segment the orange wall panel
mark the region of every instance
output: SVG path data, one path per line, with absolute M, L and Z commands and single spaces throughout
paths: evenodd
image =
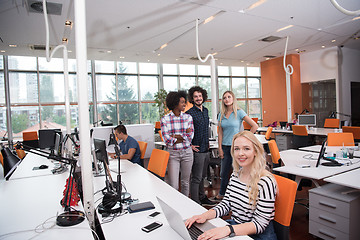
M 275 121 L 287 121 L 287 109 L 286 86 L 286 74 L 283 67 L 283 57 L 273 59 L 262 62 L 261 63 L 262 95 L 263 105 L 263 127 Z M 300 77 L 300 62 L 299 55 L 292 54 L 286 57 L 286 64 L 291 64 L 295 70 L 291 76 L 292 112 L 293 113 L 302 111 L 302 95 Z

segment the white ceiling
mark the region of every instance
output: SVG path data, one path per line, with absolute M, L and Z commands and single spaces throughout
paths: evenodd
M 336 9 L 329 0 L 269 0 L 257 8 L 242 13 L 238 10 L 245 9 L 258 0 L 102 0 L 86 0 L 87 37 L 88 59 L 150 62 L 202 64 L 197 60 L 189 59 L 196 56 L 195 33 L 195 19 L 199 18 L 201 22 L 220 11 L 225 11 L 210 22 L 199 26 L 199 44 L 201 56 L 217 52 L 216 58 L 218 64 L 237 66 L 245 65 L 256 66 L 262 61 L 266 61 L 264 55 L 270 55 L 278 57 L 284 55 L 285 43 L 284 37 L 289 36 L 288 54 L 297 53 L 296 49 L 309 51 L 320 50 L 322 45 L 326 48 L 343 45 L 360 51 L 360 40 L 353 40 L 352 35 L 360 36 L 360 19 L 351 21 L 355 16 L 347 16 Z M 44 51 L 36 50 L 30 50 L 29 45 L 45 45 L 45 26 L 43 14 L 28 11 L 29 7 L 28 0 L 0 0 L 0 49 L 8 55 L 21 55 L 44 56 Z M 76 20 L 74 16 L 74 0 L 48 0 L 48 2 L 62 3 L 62 15 L 49 15 L 50 27 L 50 45 L 55 46 L 61 43 L 61 39 L 65 36 L 69 38 L 68 49 L 72 51 L 68 56 L 75 59 L 75 42 Z M 360 0 L 336 0 L 340 5 L 349 10 L 360 10 Z M 260 42 L 259 39 L 272 35 L 282 37 L 278 41 L 270 43 Z M 69 20 L 75 22 L 72 30 L 66 29 L 64 21 Z M 291 24 L 295 26 L 280 32 L 276 30 Z M 170 42 L 166 48 L 158 50 L 161 45 Z M 8 44 L 16 44 L 17 48 L 10 48 Z M 234 46 L 240 43 L 244 44 L 236 48 Z M 62 57 L 61 53 L 54 56 Z

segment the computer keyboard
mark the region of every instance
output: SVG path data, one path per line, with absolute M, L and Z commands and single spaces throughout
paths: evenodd
M 201 230 L 193 224 L 189 229 L 188 227 L 188 231 L 190 235 L 192 240 L 197 240 L 197 238 L 204 232 Z

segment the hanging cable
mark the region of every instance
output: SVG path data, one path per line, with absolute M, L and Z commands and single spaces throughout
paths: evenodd
M 285 50 L 284 52 L 283 65 L 284 69 L 287 74 L 292 75 L 293 71 L 293 66 L 290 64 L 289 64 L 286 66 L 285 60 L 286 62 L 286 57 L 288 42 L 288 37 L 287 35 L 286 40 Z
M 196 19 L 196 46 L 197 56 L 200 61 L 204 63 L 208 60 L 208 59 L 210 56 L 213 60 L 214 58 L 212 54 L 208 54 L 205 58 L 204 61 L 201 57 L 199 53 L 198 34 L 198 19 Z
M 341 12 L 347 15 L 353 16 L 360 15 L 360 10 L 354 11 L 350 11 L 342 7 L 338 4 L 336 0 L 330 0 L 330 1 L 336 9 L 337 9 Z

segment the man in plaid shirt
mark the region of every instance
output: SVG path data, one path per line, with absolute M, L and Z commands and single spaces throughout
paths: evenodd
M 179 187 L 179 174 L 181 171 L 181 191 L 184 195 L 189 196 L 189 186 L 191 170 L 193 162 L 193 152 L 191 146 L 194 131 L 193 124 L 193 118 L 188 114 L 182 112 L 185 110 L 187 96 L 186 92 L 182 91 L 176 92 L 169 92 L 166 98 L 166 106 L 172 111 L 161 119 L 161 129 L 164 141 L 170 154 L 168 165 L 169 184 L 177 190 Z

